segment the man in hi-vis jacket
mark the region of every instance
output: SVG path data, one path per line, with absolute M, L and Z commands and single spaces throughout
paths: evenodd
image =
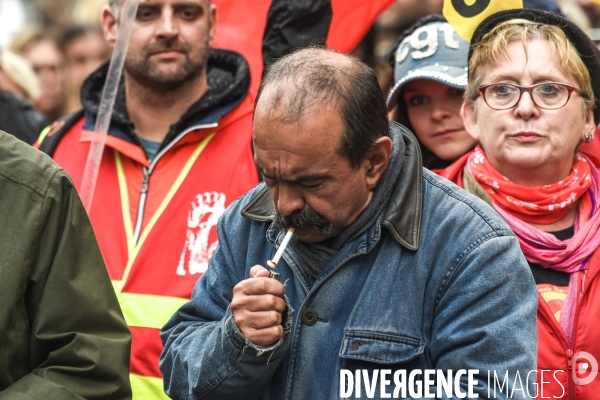
M 254 165 L 251 144 L 251 124 L 253 100 L 248 94 L 250 76 L 247 62 L 239 53 L 211 48 L 217 13 L 215 6 L 208 0 L 153 0 L 140 2 L 135 20 L 124 68 L 124 78 L 117 95 L 90 213 L 90 218 L 121 306 L 132 333 L 131 381 L 134 397 L 146 400 L 166 398 L 158 362 L 162 347 L 158 331 L 175 311 L 190 298 L 194 284 L 203 273 L 217 245 L 216 223 L 219 217 L 230 203 L 258 182 L 258 173 Z M 56 124 L 41 141 L 41 149 L 52 155 L 55 161 L 70 173 L 76 186 L 80 189 L 101 94 L 108 68 L 106 63 L 86 79 L 81 89 L 82 111 Z M 121 3 L 115 0 L 103 10 L 102 22 L 107 40 L 114 47 Z

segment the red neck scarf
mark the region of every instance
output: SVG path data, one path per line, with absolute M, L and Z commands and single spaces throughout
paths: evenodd
M 468 171 L 486 192 L 494 203 L 513 216 L 525 222 L 539 224 L 549 224 L 557 222 L 565 216 L 576 201 L 582 197 L 591 185 L 591 172 L 589 163 L 582 157 L 577 155 L 570 174 L 558 183 L 534 187 L 521 186 L 512 182 L 502 175 L 490 164 L 481 148 L 477 146 L 469 158 L 467 164 Z

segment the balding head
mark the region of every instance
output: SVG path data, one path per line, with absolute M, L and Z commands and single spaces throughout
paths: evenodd
M 299 50 L 280 59 L 269 67 L 264 76 L 257 95 L 256 106 L 268 107 L 272 110 L 277 110 L 276 116 L 283 123 L 295 124 L 316 108 L 326 106 L 338 110 L 343 121 L 344 129 L 339 152 L 346 157 L 353 166 L 357 166 L 379 137 L 388 136 L 388 123 L 385 102 L 374 71 L 355 58 L 322 48 L 313 47 Z

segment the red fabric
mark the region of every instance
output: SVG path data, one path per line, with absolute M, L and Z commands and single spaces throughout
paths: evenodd
M 576 273 L 580 284 L 584 281 L 584 286 L 574 315 L 573 344 L 571 345 L 550 307 L 543 299 L 541 295 L 538 296 L 538 376 L 537 380 L 539 387 L 543 389 L 544 398 L 569 399 L 596 399 L 600 390 L 600 373 L 593 381 L 586 385 L 578 385 L 573 382 L 572 374 L 574 368 L 577 378 L 584 379 L 590 375 L 592 366 L 590 362 L 581 358 L 572 361 L 572 356 L 581 351 L 589 353 L 600 363 L 600 341 L 598 337 L 598 328 L 600 312 L 600 282 L 597 275 L 600 270 L 600 251 L 596 251 L 590 262 L 587 273 L 583 271 Z M 579 374 L 581 363 L 587 363 L 588 367 L 584 374 Z M 544 370 L 544 382 L 542 386 L 541 374 Z M 542 398 L 540 391 L 537 398 Z
M 162 352 L 162 343 L 160 339 L 160 331 L 155 329 L 136 327 L 130 327 L 132 336 L 131 365 L 130 372 L 134 374 L 151 377 L 162 378 L 162 375 L 158 365 L 158 358 L 154 356 Z
M 246 0 L 212 0 L 217 8 L 217 27 L 213 47 L 237 51 L 244 55 L 250 64 L 251 78 L 251 93 L 256 94 L 262 77 L 263 66 L 262 51 L 262 42 L 268 13 L 272 0 L 253 0 L 251 4 Z M 333 16 L 326 42 L 327 46 L 342 52 L 348 53 L 354 49 L 362 39 L 380 13 L 392 4 L 395 0 L 331 0 Z
M 480 146 L 476 146 L 467 163 L 467 168 L 476 181 L 486 192 L 493 202 L 514 217 L 524 222 L 540 224 L 549 224 L 554 223 L 562 219 L 576 202 L 584 195 L 592 183 L 591 178 L 590 164 L 580 156 L 576 157 L 570 174 L 558 183 L 534 187 L 527 187 L 513 183 L 505 177 L 491 165 Z
M 229 204 L 259 182 L 251 148 L 252 99 L 249 95 L 239 106 L 219 121 L 219 128 L 190 132 L 161 158 L 150 178 L 144 215 L 142 232 L 146 232 L 145 240 L 139 242 L 137 255 L 128 245 L 133 241 L 127 235 L 125 217 L 132 218 L 129 222 L 134 230 L 139 205 L 143 164 L 126 154 L 131 154 L 131 145 L 117 139 L 107 141 L 99 173 L 90 219 L 111 278 L 118 281 L 122 280 L 128 264 L 132 266 L 122 289 L 123 293 L 145 294 L 183 298 L 190 298 L 194 286 L 202 274 L 203 268 L 214 251 L 217 242 L 216 219 Z M 63 137 L 54 154 L 54 160 L 71 175 L 76 187 L 80 187 L 90 143 L 89 138 L 82 134 L 83 118 Z M 147 376 L 159 377 L 158 361 L 162 347 L 159 336 L 159 329 L 132 327 L 133 338 L 131 364 L 132 372 Z M 203 139 L 211 133 L 216 133 L 203 150 L 162 212 L 160 207 L 186 164 Z M 121 161 L 127 186 L 122 192 L 118 180 L 117 154 Z M 123 192 L 128 196 L 128 213 L 123 215 Z M 148 229 L 155 214 L 157 216 L 152 229 Z M 154 321 L 162 326 L 167 321 Z
M 445 169 L 441 170 L 434 170 L 435 173 L 449 180 L 454 183 L 459 187 L 464 188 L 463 181 L 463 172 L 469 158 L 473 151 L 471 151 L 461 157 Z
M 366 33 L 371 27 L 378 15 L 394 3 L 394 0 L 372 0 L 368 1 L 360 0 L 331 0 L 333 16 L 326 42 L 327 47 L 346 53 L 351 52 L 360 42 Z
M 236 51 L 244 55 L 250 66 L 251 78 L 251 93 L 256 94 L 262 77 L 263 66 L 262 51 L 262 42 L 269 8 L 273 0 L 254 0 L 250 3 L 246 0 L 212 0 L 217 8 L 217 27 L 213 47 Z

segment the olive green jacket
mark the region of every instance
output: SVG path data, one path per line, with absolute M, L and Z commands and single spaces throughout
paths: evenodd
M 87 215 L 69 176 L 48 157 L 12 136 L 0 131 L 0 400 L 43 399 L 130 399 L 131 393 L 128 375 L 131 336 L 121 312 Z

